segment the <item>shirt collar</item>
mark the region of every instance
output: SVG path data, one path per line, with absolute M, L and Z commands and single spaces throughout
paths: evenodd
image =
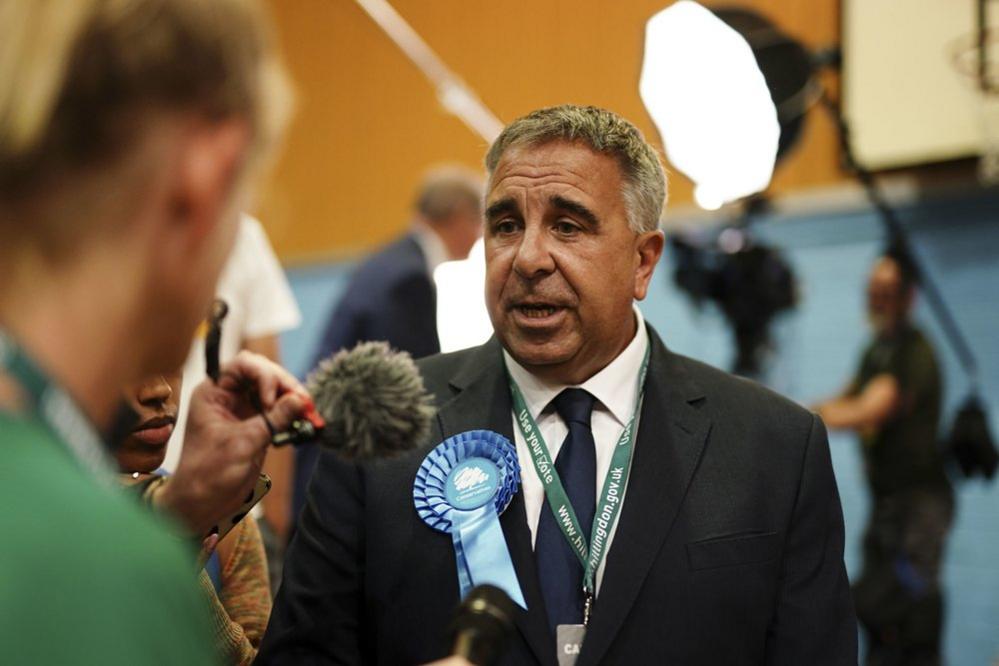
M 635 336 L 623 351 L 603 369 L 578 386 L 592 394 L 623 427 L 630 420 L 634 413 L 639 393 L 637 380 L 649 341 L 643 317 L 637 306 L 633 306 L 637 326 Z M 509 373 L 520 389 L 532 417 L 537 420 L 539 415 L 561 391 L 573 386 L 546 382 L 531 373 L 517 362 L 505 349 L 503 355 Z
M 423 253 L 428 272 L 432 276 L 439 265 L 449 260 L 449 256 L 445 244 L 438 234 L 434 230 L 422 223 L 417 223 L 414 227 L 413 232 L 413 236 Z

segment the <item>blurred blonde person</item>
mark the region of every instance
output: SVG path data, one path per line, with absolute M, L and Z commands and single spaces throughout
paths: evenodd
M 113 466 L 100 434 L 113 429 L 121 387 L 181 365 L 195 328 L 210 305 L 216 281 L 234 240 L 238 211 L 247 208 L 252 173 L 280 132 L 287 95 L 258 4 L 247 0 L 0 0 L 0 507 L 0 639 L 5 663 L 200 664 L 213 662 L 207 615 L 197 594 L 191 548 L 208 526 L 239 506 L 257 478 L 270 439 L 264 420 L 248 403 L 242 388 L 253 388 L 274 428 L 284 428 L 304 407 L 303 389 L 290 375 L 259 356 L 244 353 L 225 366 L 219 385 L 204 383 L 193 392 L 184 454 L 173 478 L 152 501 L 179 519 L 171 529 L 123 495 L 114 483 Z

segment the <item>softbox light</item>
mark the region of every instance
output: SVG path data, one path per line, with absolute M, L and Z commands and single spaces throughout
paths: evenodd
M 781 131 L 777 111 L 765 78 L 749 44 L 743 36 L 713 13 L 696 2 L 681 0 L 650 18 L 646 28 L 645 52 L 640 82 L 641 97 L 660 133 L 669 161 L 695 183 L 695 200 L 704 208 L 712 209 L 762 191 L 769 185 L 776 160 Z

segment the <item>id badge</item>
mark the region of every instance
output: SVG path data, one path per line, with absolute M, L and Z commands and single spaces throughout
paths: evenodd
M 574 666 L 580 652 L 586 631 L 586 626 L 582 624 L 575 624 L 571 625 L 557 625 L 557 657 L 559 666 Z

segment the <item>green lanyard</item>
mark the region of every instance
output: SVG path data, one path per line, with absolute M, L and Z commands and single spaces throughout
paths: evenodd
M 30 406 L 36 417 L 56 435 L 85 468 L 100 481 L 110 486 L 114 484 L 111 460 L 97 431 L 72 398 L 62 389 L 50 381 L 47 377 L 7 334 L 0 330 L 0 368 L 9 373 L 26 392 L 31 402 Z
M 549 454 L 549 450 L 516 382 L 510 376 L 510 388 L 517 422 L 529 449 L 534 467 L 541 482 L 556 522 L 584 568 L 583 582 L 585 601 L 584 624 L 588 623 L 590 607 L 595 594 L 595 574 L 606 557 L 607 541 L 618 516 L 622 497 L 628 480 L 635 437 L 635 426 L 644 394 L 644 383 L 648 368 L 651 344 L 646 349 L 638 379 L 638 395 L 634 413 L 617 441 L 598 501 L 590 538 L 586 538 Z

